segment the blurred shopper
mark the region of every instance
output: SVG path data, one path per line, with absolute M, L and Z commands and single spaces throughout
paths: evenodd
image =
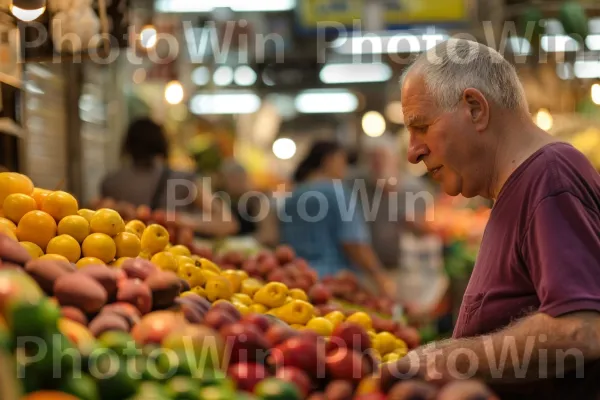
M 268 219 L 271 203 L 265 194 L 258 191 L 254 190 L 249 176 L 247 170 L 240 164 L 233 160 L 228 160 L 221 166 L 219 179 L 219 191 L 223 191 L 229 199 L 231 212 L 234 217 L 239 223 L 239 230 L 235 236 L 252 237 L 259 241 L 262 245 L 273 246 L 277 245 L 277 227 L 273 225 L 272 221 Z
M 371 245 L 369 232 L 362 215 L 362 210 L 358 204 L 351 204 L 351 195 L 342 182 L 347 172 L 347 155 L 341 146 L 334 142 L 323 141 L 314 144 L 306 157 L 299 165 L 294 175 L 294 179 L 297 185 L 289 197 L 285 199 L 278 215 L 282 242 L 291 245 L 300 256 L 308 260 L 321 277 L 334 275 L 343 270 L 352 270 L 358 273 L 363 273 L 372 278 L 379 289 L 388 296 L 392 296 L 394 292 L 394 284 L 388 279 Z
M 513 65 L 494 49 L 473 41 L 450 39 L 423 53 L 407 71 L 402 84 L 402 107 L 410 138 L 408 157 L 413 164 L 424 162 L 433 177 L 448 195 L 470 197 L 481 196 L 495 201 L 465 295 L 452 339 L 414 350 L 397 363 L 384 364 L 381 377 L 407 370 L 418 372 L 430 380 L 441 381 L 466 374 L 489 381 L 504 399 L 598 399 L 600 395 L 600 223 L 600 177 L 586 157 L 569 144 L 562 143 L 537 126 L 531 118 L 524 89 Z
M 444 270 L 443 245 L 439 237 L 428 232 L 427 220 L 428 212 L 432 211 L 434 198 L 431 189 L 424 180 L 403 172 L 398 152 L 399 146 L 394 138 L 382 137 L 369 140 L 365 143 L 367 167 L 367 171 L 362 173 L 364 177 L 354 182 L 355 189 L 366 189 L 366 198 L 362 197 L 365 209 L 372 210 L 367 219 L 374 249 L 389 276 L 399 287 L 394 299 L 405 305 L 408 313 L 415 315 L 425 315 L 431 312 L 439 305 L 449 286 L 449 280 Z
M 108 198 L 118 202 L 123 202 L 136 207 L 147 205 L 153 210 L 161 209 L 178 212 L 182 222 L 192 227 L 197 234 L 220 237 L 234 234 L 238 229 L 238 223 L 220 201 L 214 199 L 206 186 L 197 183 L 194 174 L 173 170 L 167 165 L 168 153 L 168 143 L 162 127 L 147 117 L 135 121 L 129 126 L 123 146 L 123 154 L 129 158 L 128 163 L 115 172 L 108 175 L 101 184 L 101 194 L 104 199 Z M 190 199 L 187 206 L 174 207 L 174 202 Z

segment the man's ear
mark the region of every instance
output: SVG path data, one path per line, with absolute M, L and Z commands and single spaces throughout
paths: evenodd
M 490 114 L 489 104 L 483 93 L 476 89 L 472 88 L 468 88 L 463 93 L 463 101 L 466 106 L 466 109 L 468 113 L 468 117 L 475 126 L 478 131 L 483 131 L 488 127 Z

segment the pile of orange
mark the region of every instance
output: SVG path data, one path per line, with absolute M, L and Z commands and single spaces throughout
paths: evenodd
M 0 173 L 0 232 L 18 240 L 34 259 L 55 259 L 73 263 L 80 267 L 95 264 L 120 265 L 125 259 L 141 256 L 150 257 L 165 248 L 169 243 L 168 232 L 163 227 L 157 226 L 146 227 L 141 221 L 132 221 L 126 225 L 117 211 L 109 209 L 102 209 L 95 211 L 87 209 L 79 209 L 79 204 L 75 197 L 65 191 L 53 191 L 36 188 L 27 176 L 16 173 Z

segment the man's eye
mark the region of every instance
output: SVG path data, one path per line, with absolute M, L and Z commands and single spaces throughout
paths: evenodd
M 415 132 L 420 133 L 425 133 L 427 131 L 428 127 L 426 126 L 417 126 L 413 128 Z

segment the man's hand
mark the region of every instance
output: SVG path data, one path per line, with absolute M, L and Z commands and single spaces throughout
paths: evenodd
M 497 385 L 510 384 L 556 377 L 570 371 L 582 374 L 585 362 L 600 359 L 600 314 L 593 312 L 579 312 L 555 318 L 545 314 L 534 314 L 494 334 L 466 339 L 453 339 L 435 343 L 416 349 L 396 363 L 386 364 L 382 367 L 382 379 L 394 382 L 406 378 L 407 374 L 420 377 L 431 382 L 440 383 L 455 379 L 478 378 Z M 391 384 L 382 381 L 383 388 Z

